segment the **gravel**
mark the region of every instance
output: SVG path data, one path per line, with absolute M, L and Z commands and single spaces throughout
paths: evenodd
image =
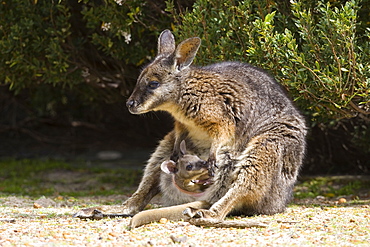
M 267 228 L 249 228 L 245 229 L 225 228 L 204 228 L 191 225 L 187 222 L 174 222 L 163 220 L 159 223 L 153 223 L 129 231 L 127 228 L 130 218 L 111 218 L 100 220 L 83 220 L 72 218 L 72 214 L 84 207 L 111 202 L 113 198 L 82 198 L 78 199 L 57 197 L 53 198 L 41 198 L 35 201 L 29 198 L 11 196 L 13 197 L 0 197 L 0 246 L 174 246 L 314 246 L 370 246 L 370 210 L 369 201 L 354 201 L 349 198 L 341 201 L 338 199 L 330 201 L 322 197 L 315 200 L 296 201 L 288 207 L 285 213 L 268 216 L 256 216 L 249 219 L 268 223 Z M 236 220 L 249 220 L 244 217 L 237 217 Z

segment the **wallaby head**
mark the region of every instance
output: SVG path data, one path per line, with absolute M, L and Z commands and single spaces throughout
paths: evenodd
M 164 30 L 160 35 L 158 41 L 158 53 L 155 59 L 143 70 L 138 78 L 136 86 L 132 94 L 127 101 L 127 106 L 130 112 L 134 114 L 142 114 L 150 111 L 165 110 L 172 106 L 172 103 L 175 102 L 178 97 L 182 80 L 189 71 L 189 66 L 191 65 L 200 45 L 200 38 L 196 37 L 190 38 L 183 41 L 176 48 L 173 34 L 168 30 Z
M 161 165 L 161 168 L 165 173 L 172 174 L 183 180 L 199 180 L 200 177 L 205 177 L 209 178 L 208 175 L 208 167 L 205 161 L 201 159 L 195 155 L 191 155 L 186 153 L 186 145 L 184 139 L 180 145 L 180 156 L 177 163 L 171 160 L 164 161 Z

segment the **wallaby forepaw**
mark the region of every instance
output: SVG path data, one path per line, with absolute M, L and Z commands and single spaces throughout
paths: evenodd
M 102 219 L 104 217 L 102 212 L 99 209 L 95 208 L 85 208 L 87 209 L 83 209 L 73 215 L 73 217 L 83 219 Z
M 130 217 L 134 214 L 126 213 L 122 206 L 99 206 L 101 207 L 96 207 L 83 209 L 73 215 L 73 217 L 83 219 L 88 219 L 99 220 L 108 217 Z
M 112 217 L 109 215 L 105 215 L 101 210 L 94 208 L 86 208 L 88 209 L 84 209 L 78 212 L 73 215 L 74 218 L 87 219 L 96 220 L 100 220 L 104 218 L 105 217 Z M 111 215 L 114 216 L 120 216 L 118 215 Z

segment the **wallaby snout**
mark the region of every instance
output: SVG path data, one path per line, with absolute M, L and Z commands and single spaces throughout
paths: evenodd
M 131 114 L 139 114 L 141 113 L 138 109 L 140 105 L 139 101 L 129 98 L 126 103 L 126 106 Z
M 130 109 L 131 109 L 137 106 L 138 104 L 138 102 L 134 100 L 130 100 L 130 98 L 126 103 L 127 108 Z
M 131 114 L 141 114 L 146 112 L 150 110 L 148 108 L 149 107 L 145 106 L 145 101 L 148 101 L 148 98 L 150 98 L 150 94 L 149 96 L 145 91 L 146 90 L 141 90 L 135 89 L 131 95 L 126 102 L 126 106 Z
M 196 163 L 196 168 L 199 169 L 208 169 L 208 165 L 207 161 L 201 160 Z
M 199 161 L 193 163 L 195 164 L 189 164 L 185 166 L 185 169 L 188 171 L 193 171 L 204 170 L 208 170 L 208 164 L 207 162 L 203 160 L 199 160 Z

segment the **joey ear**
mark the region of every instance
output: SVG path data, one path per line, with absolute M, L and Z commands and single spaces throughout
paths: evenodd
M 177 172 L 178 170 L 176 166 L 176 163 L 175 162 L 171 160 L 166 160 L 168 161 L 164 161 L 161 165 L 161 170 L 164 172 L 168 174 L 173 174 Z
M 170 53 L 172 54 L 175 50 L 175 40 L 173 35 L 170 30 L 165 29 L 167 30 L 162 31 L 158 39 L 158 55 L 161 54 L 166 53 Z
M 199 37 L 194 37 L 185 40 L 178 45 L 175 52 L 175 67 L 179 70 L 181 70 L 191 65 L 196 54 L 200 46 L 201 40 Z
M 180 147 L 180 152 L 182 156 L 186 154 L 186 143 L 184 139 L 182 142 L 181 140 Z

